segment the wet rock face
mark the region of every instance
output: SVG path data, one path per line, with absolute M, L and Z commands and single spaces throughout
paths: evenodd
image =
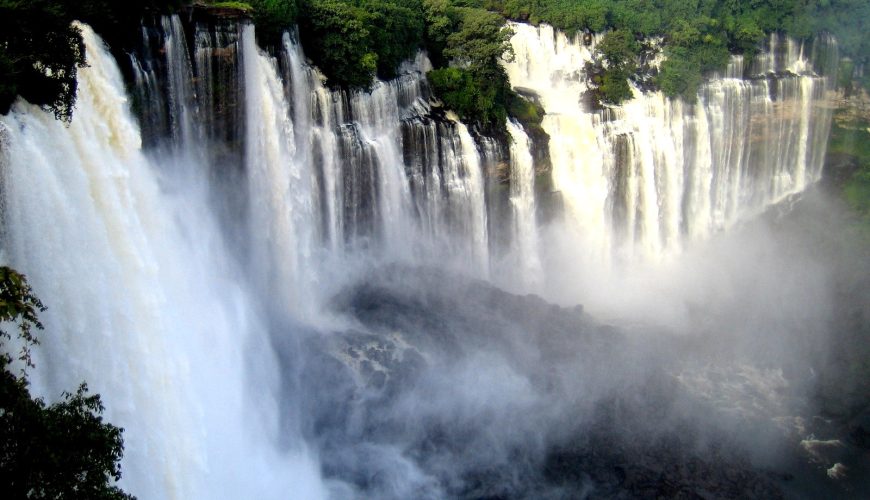
M 719 498 L 780 497 L 774 481 L 752 467 L 723 434 L 698 428 L 709 408 L 687 396 L 682 386 L 664 371 L 655 351 L 638 352 L 633 341 L 615 329 L 596 322 L 579 307 L 558 307 L 535 296 L 515 296 L 485 284 L 440 272 L 396 266 L 378 270 L 334 297 L 333 310 L 351 319 L 352 328 L 310 335 L 303 346 L 278 346 L 289 371 L 294 359 L 301 360 L 302 401 L 315 401 L 306 427 L 320 448 L 326 476 L 351 484 L 363 496 L 387 498 L 539 498 Z
M 250 12 L 246 9 L 222 6 L 216 6 L 198 2 L 194 2 L 188 9 L 190 16 L 196 20 L 209 22 L 213 21 L 234 20 L 245 20 L 250 19 Z

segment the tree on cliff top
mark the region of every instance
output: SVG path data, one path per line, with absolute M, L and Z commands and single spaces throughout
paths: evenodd
M 138 37 L 138 31 L 130 28 L 137 24 L 144 13 L 178 6 L 181 0 L 0 0 L 0 114 L 6 114 L 18 96 L 55 114 L 57 118 L 67 120 L 71 118 L 75 102 L 77 85 L 77 69 L 85 64 L 85 50 L 80 32 L 71 24 L 75 19 L 88 23 L 108 41 L 123 45 Z
M 6 498 L 23 499 L 84 499 L 129 500 L 133 498 L 113 484 L 122 477 L 119 464 L 123 449 L 122 429 L 102 421 L 103 406 L 99 396 L 88 394 L 86 385 L 82 383 L 74 394 L 65 393 L 62 401 L 48 406 L 41 398 L 33 398 L 29 391 L 26 369 L 32 367 L 30 348 L 39 343 L 33 332 L 43 329 L 36 314 L 45 309 L 29 286 L 24 276 L 7 267 L 0 267 L 0 324 L 14 324 L 18 331 L 15 337 L 5 330 L 0 330 L 0 479 Z M 20 374 L 14 373 L 15 358 L 10 351 L 12 341 L 19 343 L 17 358 L 21 362 Z
M 84 45 L 79 31 L 71 25 L 72 18 L 63 6 L 54 1 L 36 0 L 25 2 L 10 0 L 0 0 L 0 114 L 6 114 L 18 95 L 30 102 L 53 112 L 60 119 L 70 119 L 75 100 L 77 68 L 85 63 Z
M 501 63 L 512 59 L 514 55 L 510 41 L 513 32 L 499 15 L 482 9 L 452 7 L 446 2 L 428 0 L 426 4 L 429 23 L 440 28 L 427 34 L 427 39 L 441 49 L 442 53 L 435 58 L 450 62 L 451 67 L 432 70 L 427 76 L 434 93 L 450 109 L 456 112 L 464 122 L 479 124 L 486 133 L 504 134 L 509 105 L 515 97 L 510 88 L 506 72 Z

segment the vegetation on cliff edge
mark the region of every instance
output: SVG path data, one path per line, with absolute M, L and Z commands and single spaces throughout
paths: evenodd
M 840 156 L 841 160 L 846 160 L 850 167 L 845 178 L 841 179 L 843 197 L 849 205 L 862 219 L 864 223 L 870 224 L 870 117 L 866 108 L 862 109 L 858 106 L 857 99 L 838 109 L 834 116 L 829 144 L 828 157 Z
M 278 46 L 282 32 L 297 23 L 305 52 L 323 72 L 332 86 L 368 89 L 374 77 L 393 78 L 401 62 L 425 48 L 436 69 L 429 76 L 435 94 L 466 121 L 490 130 L 503 130 L 505 119 L 517 105 L 519 97 L 511 91 L 500 61 L 511 57 L 505 18 L 534 23 L 547 22 L 568 33 L 607 32 L 597 50 L 599 64 L 591 79 L 599 101 L 616 105 L 631 96 L 630 81 L 657 86 L 667 95 L 693 101 L 706 73 L 725 67 L 730 53 L 741 52 L 751 56 L 768 33 L 780 31 L 802 39 L 824 29 L 838 36 L 842 53 L 853 60 L 855 70 L 870 62 L 870 40 L 863 31 L 863 19 L 870 17 L 870 3 L 863 0 L 756 0 L 749 2 L 730 0 L 254 0 L 245 2 L 201 1 L 246 12 L 254 19 L 261 45 Z M 175 10 L 191 0 L 133 0 L 120 3 L 112 0 L 0 0 L 3 28 L 0 40 L 0 112 L 5 113 L 17 94 L 55 113 L 59 118 L 69 118 L 74 103 L 76 69 L 85 62 L 80 36 L 68 23 L 75 18 L 91 24 L 110 44 L 125 43 L 138 34 L 133 27 L 145 13 Z M 642 74 L 650 69 L 637 63 L 655 47 L 640 40 L 660 39 L 667 57 L 656 74 Z
M 783 32 L 798 38 L 807 38 L 818 32 L 826 31 L 837 35 L 843 54 L 861 63 L 870 62 L 870 37 L 865 36 L 864 21 L 870 17 L 870 2 L 863 0 L 756 0 L 750 2 L 731 0 L 470 0 L 464 3 L 496 11 L 508 18 L 533 23 L 548 23 L 570 34 L 586 31 L 624 30 L 633 34 L 635 38 L 662 37 L 667 58 L 653 82 L 669 97 L 682 97 L 692 103 L 705 73 L 726 67 L 729 53 L 743 53 L 752 56 L 764 38 L 771 32 Z M 625 65 L 607 69 L 599 83 L 607 85 L 600 92 L 603 101 L 617 103 L 625 97 L 624 82 L 639 76 L 625 70 Z M 627 59 L 637 59 L 640 54 L 638 45 L 634 50 L 623 55 Z

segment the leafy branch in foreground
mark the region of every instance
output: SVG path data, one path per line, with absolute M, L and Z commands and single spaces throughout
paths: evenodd
M 0 270 L 0 322 L 16 325 L 16 336 L 0 328 L 0 437 L 0 484 L 4 485 L 5 498 L 49 499 L 72 498 L 112 500 L 132 500 L 132 496 L 124 492 L 113 483 L 121 478 L 120 462 L 123 450 L 122 429 L 103 421 L 102 414 L 104 407 L 98 394 L 89 394 L 85 384 L 81 384 L 75 393 L 64 393 L 61 402 L 49 405 L 42 399 L 31 397 L 25 369 L 34 367 L 30 349 L 39 343 L 34 331 L 44 329 L 36 314 L 46 310 L 27 282 L 25 276 L 4 265 Z M 21 343 L 18 358 L 25 365 L 19 376 L 11 371 L 14 361 L 9 344 L 14 340 Z
M 0 268 L 0 322 L 17 322 L 18 337 L 22 342 L 19 353 L 18 359 L 24 363 L 25 367 L 33 367 L 31 356 L 30 347 L 39 344 L 33 330 L 43 330 L 43 325 L 39 322 L 37 313 L 45 311 L 45 307 L 36 296 L 26 280 L 25 276 L 8 267 L 4 266 Z M 12 355 L 4 350 L 0 356 L 4 368 L 13 362 Z M 12 340 L 12 335 L 0 328 L 0 345 Z

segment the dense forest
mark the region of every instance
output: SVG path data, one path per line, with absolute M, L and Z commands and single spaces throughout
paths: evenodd
M 512 92 L 500 61 L 511 56 L 506 19 L 550 24 L 570 34 L 582 32 L 606 32 L 598 47 L 599 69 L 593 79 L 599 101 L 616 105 L 631 95 L 629 81 L 651 76 L 638 74 L 640 53 L 657 49 L 644 42 L 660 38 L 667 59 L 650 81 L 667 95 L 693 101 L 705 74 L 725 66 L 731 53 L 752 55 L 767 34 L 778 30 L 803 39 L 820 32 L 834 32 L 852 68 L 865 64 L 870 53 L 870 42 L 863 32 L 863 20 L 870 18 L 870 3 L 863 0 L 615 0 L 252 0 L 248 2 L 197 2 L 243 12 L 254 19 L 262 46 L 276 46 L 285 28 L 298 24 L 305 50 L 334 86 L 367 88 L 375 77 L 392 78 L 401 62 L 425 48 L 436 68 L 428 76 L 436 94 L 465 121 L 476 123 L 486 129 L 501 129 L 508 114 L 528 121 L 537 119 L 535 109 Z M 189 2 L 178 0 L 136 0 L 131 2 L 52 0 L 17 1 L 1 0 L 0 5 L 3 26 L 0 59 L 0 112 L 5 112 L 17 94 L 54 112 L 61 118 L 69 118 L 75 93 L 75 69 L 85 62 L 80 38 L 70 21 L 77 18 L 94 26 L 110 43 L 121 47 L 132 42 L 130 26 L 145 14 L 174 10 Z

